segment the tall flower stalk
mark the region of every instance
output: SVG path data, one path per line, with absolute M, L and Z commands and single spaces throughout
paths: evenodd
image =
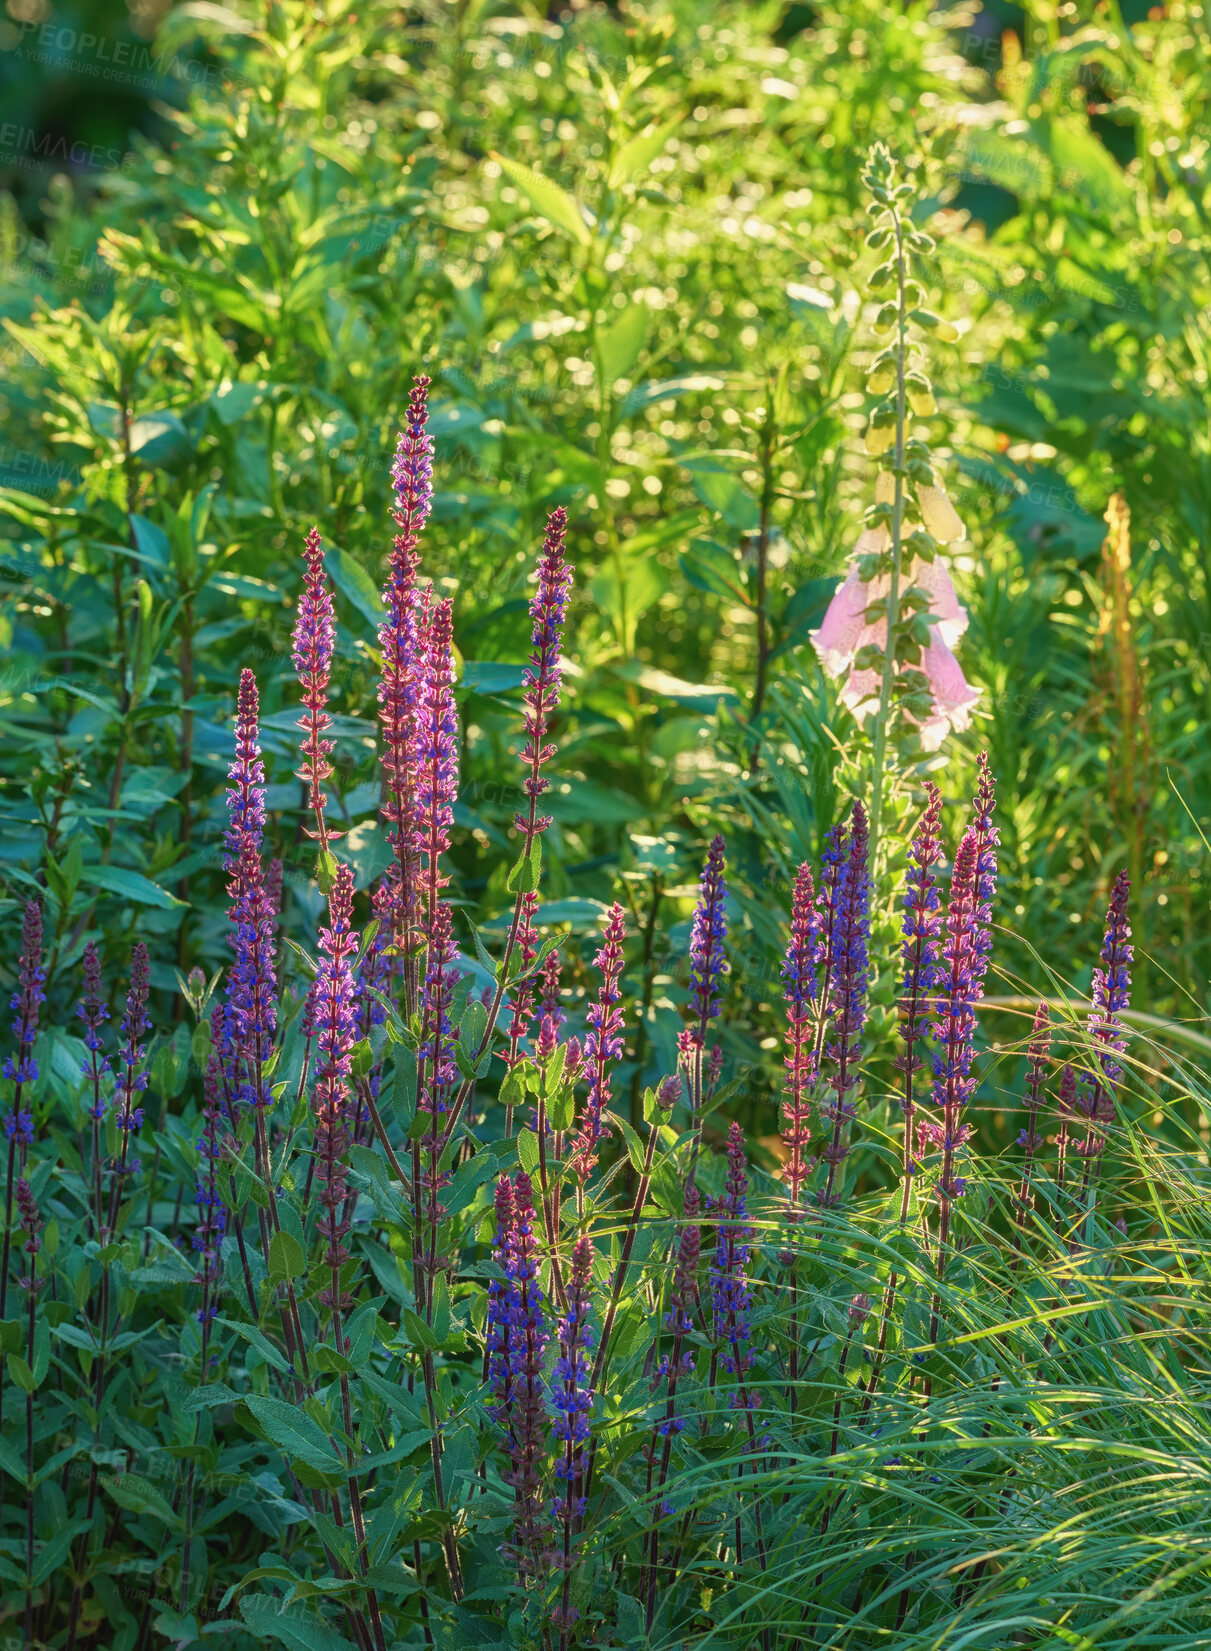
M 1045 1099 L 1045 1087 L 1050 1060 L 1051 1040 L 1050 1014 L 1047 1002 L 1041 999 L 1035 1013 L 1027 1056 L 1027 1119 L 1016 1144 L 1023 1150 L 1022 1173 L 1015 1206 L 1014 1260 L 1012 1266 L 1016 1272 L 1028 1215 L 1034 1204 L 1032 1174 L 1036 1153 L 1045 1140 L 1036 1127 Z
M 607 1130 L 606 1115 L 612 1095 L 612 1070 L 622 1058 L 623 1046 L 621 1034 L 623 1022 L 621 979 L 624 961 L 625 910 L 616 902 L 608 914 L 602 945 L 594 961 L 602 977 L 598 995 L 587 1014 L 588 1029 L 584 1044 L 584 1066 L 589 1086 L 578 1132 L 571 1148 L 571 1172 L 576 1181 L 578 1211 L 583 1213 L 584 1189 L 596 1164 L 600 1142 Z
M 869 371 L 867 391 L 880 399 L 871 414 L 865 449 L 883 465 L 849 574 L 812 639 L 829 673 L 848 675 L 840 698 L 860 720 L 873 719 L 870 831 L 872 865 L 877 864 L 889 741 L 936 750 L 951 728 L 966 728 L 977 692 L 968 686 L 950 648 L 967 626 L 947 571 L 936 559 L 940 548 L 964 537 L 963 526 L 932 469 L 927 441 L 911 431 L 910 416 L 929 417 L 936 411 L 931 385 L 921 366 L 914 332 L 920 327 L 952 340 L 956 330 L 923 307 L 926 292 L 911 275 L 911 259 L 932 252 L 935 243 L 911 224 L 912 181 L 898 183 L 896 164 L 883 144 L 872 146 L 863 177 L 876 223 L 866 239 L 867 246 L 886 255 L 869 279 L 872 290 L 892 289 L 876 316 L 875 331 L 892 333 L 891 343 L 876 356 Z
M 1090 1012 L 1087 1033 L 1093 1053 L 1077 1079 L 1076 1104 L 1087 1120 L 1085 1136 L 1074 1148 L 1085 1164 L 1078 1202 L 1083 1208 L 1087 1225 L 1092 1213 L 1096 1174 L 1115 1115 L 1117 1089 L 1122 1077 L 1121 1055 L 1126 1046 L 1126 1029 L 1121 1016 L 1130 1004 L 1133 951 L 1128 910 L 1130 890 L 1129 874 L 1124 870 L 1117 875 L 1110 898 L 1099 964 L 1093 971 Z
M 811 1110 L 817 1072 L 815 1044 L 816 1019 L 819 1011 L 817 974 L 823 950 L 811 868 L 806 861 L 799 867 L 794 886 L 789 940 L 781 972 L 787 1024 L 785 1038 L 782 1135 L 788 1153 L 783 1179 L 787 1191 L 789 1219 L 796 1221 L 803 1219 L 802 1201 L 804 1186 L 815 1164 L 807 1155 L 812 1135 Z
M 551 718 L 560 701 L 562 674 L 562 638 L 574 571 L 565 560 L 567 512 L 561 507 L 550 513 L 538 561 L 536 593 L 530 604 L 532 624 L 530 661 L 523 680 L 527 741 L 520 756 L 528 771 L 522 785 L 528 804 L 513 822 L 521 837 L 520 853 L 507 884 L 515 894 L 515 904 L 485 1027 L 473 1057 L 476 1063 L 491 1042 L 507 988 L 519 975 L 513 959 L 523 924 L 525 895 L 537 889 L 541 856 L 541 840 L 552 818 L 539 812 L 539 801 L 551 784 L 546 770 L 557 749 L 549 737 Z M 447 1137 L 454 1130 L 475 1081 L 466 1077 L 458 1091 L 447 1128 Z
M 91 941 L 86 945 L 83 962 L 84 986 L 76 1013 L 84 1028 L 83 1040 L 87 1053 L 82 1072 L 92 1093 L 88 1114 L 91 1125 L 90 1187 L 92 1202 L 90 1220 L 93 1237 L 98 1236 L 104 1223 L 101 1126 L 106 1114 L 101 1085 L 109 1069 L 100 1030 L 111 1015 L 104 997 L 101 967 L 95 944 Z
M 561 1529 L 562 1549 L 558 1566 L 562 1573 L 561 1599 L 550 1618 L 559 1635 L 560 1651 L 567 1651 L 569 1635 L 580 1615 L 570 1602 L 573 1563 L 572 1546 L 574 1528 L 584 1515 L 585 1446 L 591 1435 L 590 1419 L 594 1398 L 587 1362 L 593 1346 L 593 1331 L 590 1314 L 593 1251 L 590 1239 L 583 1234 L 574 1245 L 565 1314 L 557 1321 L 558 1354 L 550 1383 L 550 1403 L 555 1415 L 551 1434 L 558 1450 L 555 1470 L 558 1486 L 553 1511 Z
M 341 1271 L 350 1255 L 345 1243 L 349 1232 L 348 1155 L 351 1139 L 349 1125 L 352 1054 L 356 1031 L 356 985 L 353 965 L 359 944 L 352 922 L 354 883 L 350 866 L 337 865 L 329 898 L 328 923 L 319 933 L 320 964 L 316 980 L 316 1013 L 317 1070 L 312 1102 L 314 1120 L 313 1147 L 320 1214 L 317 1224 L 328 1281 L 318 1294 L 319 1305 L 328 1311 L 332 1345 L 342 1357 L 350 1350 L 343 1323 L 353 1300 L 342 1283 Z M 338 1376 L 344 1433 L 348 1442 L 349 1502 L 359 1570 L 364 1580 L 370 1564 L 356 1455 L 350 1376 L 343 1368 Z M 385 1651 L 385 1640 L 376 1590 L 370 1585 L 365 1593 L 376 1650 Z
M 699 896 L 691 926 L 690 964 L 691 1024 L 679 1035 L 679 1048 L 688 1083 L 691 1127 L 695 1135 L 691 1151 L 690 1180 L 694 1178 L 701 1139 L 704 1092 L 704 1060 L 710 1023 L 718 1016 L 721 1006 L 720 991 L 727 968 L 725 945 L 727 936 L 725 867 L 725 844 L 722 835 L 715 835 L 710 845 L 699 883 Z
M 836 1172 L 849 1150 L 844 1136 L 855 1109 L 850 1093 L 858 1084 L 859 1046 L 867 1012 L 870 881 L 868 861 L 869 844 L 866 814 L 860 801 L 853 806 L 848 855 L 840 885 L 832 966 L 831 1040 L 824 1047 L 829 1070 L 828 1083 L 835 1098 L 823 1107 L 825 1120 L 832 1123 L 832 1133 L 821 1155 L 828 1166 L 826 1184 L 820 1196 L 821 1206 L 830 1207 L 840 1195 L 834 1191 Z
M 308 787 L 308 805 L 314 818 L 314 829 L 305 828 L 326 854 L 330 841 L 341 834 L 330 831 L 324 816 L 328 800 L 322 786 L 333 772 L 330 756 L 335 746 L 325 735 L 333 722 L 326 709 L 334 645 L 334 616 L 332 596 L 327 583 L 321 537 L 316 527 L 308 533 L 304 547 L 304 584 L 293 634 L 292 656 L 302 692 L 304 712 L 297 725 L 304 731 L 301 745 L 302 765 L 296 776 Z
M 934 1027 L 933 1094 L 935 1117 L 923 1125 L 926 1140 L 942 1154 L 937 1189 L 940 1210 L 936 1257 L 936 1283 L 930 1320 L 929 1345 L 936 1345 L 941 1311 L 941 1290 L 947 1264 L 953 1204 L 966 1190 L 966 1180 L 955 1172 L 959 1156 L 972 1130 L 963 1115 L 977 1085 L 973 1072 L 976 1022 L 975 1005 L 981 999 L 991 943 L 990 922 L 996 875 L 997 830 L 992 822 L 995 799 L 987 758 L 982 757 L 972 821 L 961 842 L 954 861 L 939 974 Z
M 664 1380 L 666 1391 L 664 1416 L 655 1424 L 649 1449 L 648 1492 L 653 1490 L 652 1475 L 657 1439 L 662 1439 L 660 1463 L 655 1482 L 655 1515 L 667 1517 L 673 1510 L 662 1501 L 670 1464 L 673 1440 L 684 1429 L 684 1418 L 678 1415 L 676 1401 L 680 1379 L 694 1370 L 694 1354 L 685 1351 L 685 1339 L 693 1333 L 699 1304 L 698 1274 L 701 1240 L 699 1223 L 700 1199 L 696 1185 L 687 1183 L 684 1195 L 684 1216 L 664 1326 L 673 1333 L 672 1348 L 659 1365 L 655 1385 Z M 659 1565 L 659 1528 L 655 1520 L 650 1535 L 646 1588 L 641 1588 L 641 1598 L 646 1594 L 646 1629 L 650 1633 L 654 1614 Z
M 38 1028 L 40 1006 L 45 1000 L 46 974 L 42 964 L 42 909 L 39 901 L 31 900 L 25 906 L 22 923 L 22 936 L 17 975 L 17 988 L 9 1001 L 15 1017 L 12 1026 L 17 1051 L 4 1059 L 3 1076 L 14 1084 L 11 1109 L 3 1121 L 8 1144 L 5 1221 L 3 1255 L 0 1261 L 0 1320 L 5 1316 L 13 1223 L 13 1203 L 18 1162 L 24 1167 L 26 1152 L 34 1137 L 33 1111 L 23 1104 L 29 1087 L 38 1079 L 38 1062 L 32 1051 Z

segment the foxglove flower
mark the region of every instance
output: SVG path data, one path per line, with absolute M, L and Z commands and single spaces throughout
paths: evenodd
M 858 1084 L 859 1044 L 867 1013 L 870 881 L 868 862 L 869 841 L 865 811 L 860 801 L 853 805 L 848 854 L 838 887 L 831 944 L 831 1006 L 832 1036 L 824 1051 L 830 1068 L 828 1081 L 835 1098 L 823 1108 L 824 1118 L 833 1125 L 832 1137 L 821 1154 L 829 1166 L 827 1185 L 820 1196 L 823 1204 L 833 1203 L 835 1170 L 848 1153 L 843 1134 L 856 1109 L 849 1093 Z
M 811 1136 L 811 1102 L 816 1077 L 815 1022 L 819 1012 L 817 976 L 823 950 L 811 869 L 805 861 L 799 868 L 794 885 L 789 940 L 781 972 L 787 1020 L 782 1132 L 788 1155 L 784 1177 L 792 1219 L 800 1218 L 803 1186 L 815 1164 L 806 1156 Z
M 17 1047 L 15 1055 L 6 1056 L 3 1066 L 3 1076 L 15 1084 L 12 1112 L 4 1119 L 6 1137 L 25 1146 L 33 1142 L 33 1117 L 31 1111 L 21 1106 L 23 1088 L 38 1079 L 38 1062 L 32 1051 L 37 1034 L 40 1006 L 45 1000 L 46 973 L 42 963 L 42 909 L 39 901 L 31 900 L 25 906 L 22 924 L 22 939 L 17 972 L 17 988 L 10 998 L 10 1007 L 14 1013 L 12 1028 Z
M 906 720 L 917 724 L 923 750 L 936 751 L 951 729 L 965 730 L 980 691 L 968 685 L 952 650 L 967 627 L 969 617 L 958 602 L 948 570 L 941 561 L 913 557 L 902 568 L 899 587 L 902 612 L 912 604 L 928 623 L 928 639 L 920 648 L 919 662 L 897 661 L 897 672 L 905 684 L 922 683 L 920 695 L 909 693 L 902 703 Z M 892 578 L 886 562 L 892 539 L 886 520 L 881 518 L 860 536 L 844 582 L 834 596 L 820 628 L 809 634 L 827 674 L 847 679 L 839 697 L 861 723 L 877 711 L 883 666 L 869 663 L 872 649 L 884 654 L 888 644 L 887 604 Z M 942 544 L 963 536 L 961 524 L 942 488 L 919 486 L 916 493 L 926 531 Z M 895 481 L 884 471 L 876 490 L 876 506 L 889 506 Z
M 339 835 L 329 830 L 324 815 L 328 799 L 322 787 L 333 771 L 330 757 L 335 745 L 325 736 L 333 721 L 326 709 L 334 643 L 334 610 L 324 568 L 324 554 L 319 531 L 314 527 L 306 537 L 304 549 L 304 582 L 294 629 L 292 656 L 301 687 L 304 713 L 297 724 L 305 735 L 301 744 L 302 764 L 296 776 L 308 786 L 308 804 L 315 818 L 315 830 L 305 828 L 326 852 L 330 840 Z
M 262 1070 L 271 1050 L 277 1020 L 274 931 L 276 916 L 265 883 L 261 852 L 265 820 L 265 772 L 260 753 L 258 696 L 254 674 L 247 667 L 241 674 L 237 706 L 236 750 L 227 797 L 229 820 L 225 841 L 234 958 L 227 985 L 228 1033 L 243 1073 L 236 1090 L 242 1103 L 265 1107 L 271 1097 Z
M 328 925 L 319 930 L 320 962 L 315 985 L 315 1013 L 318 1068 L 312 1098 L 314 1121 L 313 1151 L 322 1212 L 316 1227 L 326 1244 L 325 1259 L 333 1280 L 318 1299 L 335 1314 L 343 1311 L 349 1300 L 339 1287 L 337 1274 L 348 1255 L 343 1243 L 349 1224 L 344 1211 L 348 1196 L 349 1084 L 356 1031 L 356 985 L 353 966 L 359 940 L 352 926 L 354 879 L 351 867 L 338 864 L 329 898 Z
M 602 977 L 598 997 L 587 1013 L 588 1030 L 584 1045 L 584 1065 L 588 1073 L 589 1089 L 579 1132 L 572 1146 L 571 1160 L 572 1174 L 582 1185 L 588 1181 L 596 1162 L 600 1142 L 606 1131 L 605 1115 L 612 1097 L 612 1066 L 623 1058 L 621 978 L 624 963 L 625 913 L 621 905 L 615 902 L 610 911 L 604 934 L 604 942 L 594 961 Z
M 533 622 L 531 659 L 524 675 L 524 718 L 527 740 L 520 757 L 530 770 L 522 786 L 530 801 L 528 818 L 519 814 L 514 824 L 527 835 L 527 840 L 549 828 L 550 817 L 537 815 L 536 802 L 551 784 L 542 771 L 557 749 L 546 741 L 551 716 L 560 699 L 562 634 L 574 570 L 563 560 L 567 521 L 566 511 L 560 506 L 550 514 L 537 568 L 537 590 L 529 608 Z
M 746 1274 L 751 1254 L 752 1228 L 747 1221 L 747 1197 L 748 1181 L 743 1132 L 739 1123 L 733 1121 L 728 1132 L 726 1190 L 713 1209 L 717 1221 L 715 1257 L 709 1272 L 715 1342 L 722 1370 L 738 1378 L 739 1392 L 732 1397 L 731 1408 L 752 1408 L 744 1377 L 753 1360 L 750 1350 L 752 1297 Z

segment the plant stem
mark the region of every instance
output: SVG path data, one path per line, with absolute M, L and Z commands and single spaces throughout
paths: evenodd
M 875 722 L 869 816 L 870 864 L 873 876 L 877 866 L 877 854 L 881 817 L 888 730 L 896 666 L 896 631 L 898 627 L 904 506 L 904 462 L 907 408 L 905 383 L 908 317 L 905 262 L 902 221 L 897 207 L 895 215 L 897 301 L 895 485 L 891 531 L 891 575 L 886 607 L 887 625 L 878 711 Z

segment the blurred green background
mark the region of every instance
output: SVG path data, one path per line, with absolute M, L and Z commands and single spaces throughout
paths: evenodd
M 1134 878 L 1140 1008 L 1191 1022 L 1207 1013 L 1209 758 L 1208 23 L 1201 6 L 721 3 L 633 0 L 613 7 L 483 3 L 52 8 L 49 0 L 12 0 L 0 29 L 3 372 L 0 408 L 0 626 L 3 636 L 0 874 L 10 915 L 33 887 L 46 890 L 53 934 L 51 991 L 66 1000 L 89 935 L 118 957 L 136 931 L 152 940 L 158 989 L 175 992 L 175 968 L 225 962 L 221 794 L 238 668 L 252 663 L 262 686 L 274 842 L 287 864 L 287 929 L 305 941 L 318 913 L 292 755 L 295 692 L 288 647 L 304 532 L 321 525 L 339 595 L 339 807 L 363 888 L 384 864 L 374 766 L 376 589 L 389 536 L 389 459 L 413 372 L 432 374 L 439 481 L 424 570 L 455 596 L 465 742 L 454 896 L 489 936 L 504 905 L 530 565 L 549 509 L 568 507 L 577 580 L 546 897 L 588 954 L 603 902 L 624 897 L 632 910 L 633 1084 L 668 1068 L 685 992 L 685 928 L 705 836 L 726 830 L 734 888 L 731 1056 L 763 1108 L 776 1085 L 776 966 L 792 870 L 863 781 L 866 751 L 807 643 L 855 539 L 874 478 L 862 450 L 864 366 L 873 352 L 860 166 L 878 137 L 918 172 L 916 219 L 938 239 L 931 298 L 961 332 L 933 358 L 941 466 L 969 528 L 954 574 L 972 621 L 959 656 L 984 695 L 978 725 L 941 754 L 946 795 L 970 796 L 975 752 L 987 747 L 1000 780 L 1005 848 L 995 993 L 1010 997 L 1055 971 L 1086 991 L 1109 883 L 1123 864 Z M 1130 552 L 1107 554 L 1103 516 L 1115 491 L 1131 510 Z

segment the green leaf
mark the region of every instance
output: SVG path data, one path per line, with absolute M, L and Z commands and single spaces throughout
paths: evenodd
M 240 1613 L 257 1639 L 272 1639 L 296 1651 L 357 1651 L 353 1643 L 315 1615 L 301 1613 L 297 1605 L 284 1609 L 281 1600 L 259 1596 L 246 1596 L 239 1601 Z
M 29 1365 L 23 1357 L 15 1353 L 8 1353 L 7 1358 L 7 1364 L 11 1380 L 26 1393 L 32 1393 L 37 1390 L 38 1384 Z
M 501 168 L 507 178 L 525 194 L 538 214 L 554 226 L 563 230 L 582 246 L 589 246 L 592 236 L 583 212 L 577 202 L 557 184 L 522 163 L 511 160 L 496 152 L 492 152 L 491 157 Z
M 182 1520 L 150 1481 L 138 1475 L 126 1472 L 115 1476 L 102 1476 L 100 1482 L 107 1494 L 122 1508 L 128 1512 L 150 1516 L 174 1530 L 182 1529 Z
M 417 1060 L 415 1051 L 402 1043 L 394 1048 L 394 1076 L 392 1086 L 392 1104 L 396 1119 L 407 1127 L 415 1115 L 417 1074 Z
M 381 598 L 369 573 L 347 552 L 337 546 L 327 546 L 325 556 L 325 564 L 339 592 L 376 628 L 383 622 L 385 611 Z
M 311 1417 L 298 1407 L 272 1397 L 249 1394 L 244 1402 L 268 1437 L 291 1460 L 297 1460 L 326 1475 L 345 1476 L 346 1468 L 323 1432 Z
M 80 880 L 83 886 L 98 888 L 141 904 L 164 909 L 183 907 L 187 904 L 141 874 L 122 868 L 97 864 L 86 865 L 82 868 Z
M 610 165 L 608 181 L 611 188 L 632 180 L 647 171 L 654 159 L 662 152 L 670 137 L 677 131 L 684 117 L 680 114 L 650 130 L 632 137 L 618 149 Z
M 646 343 L 650 312 L 645 305 L 632 304 L 621 312 L 613 324 L 598 332 L 597 343 L 603 380 L 607 385 L 629 376 Z
M 539 1163 L 539 1145 L 537 1135 L 526 1127 L 519 1131 L 517 1138 L 518 1159 L 526 1173 L 531 1176 L 537 1171 Z
M 421 1351 L 436 1349 L 439 1345 L 438 1339 L 422 1318 L 411 1309 L 406 1308 L 402 1310 L 402 1320 L 405 1331 L 412 1346 Z
M 269 1278 L 274 1282 L 297 1279 L 306 1273 L 306 1253 L 298 1240 L 285 1230 L 279 1230 L 274 1234 L 269 1246 Z
M 574 1119 L 575 1101 L 574 1086 L 570 1084 L 563 1087 L 546 1101 L 549 1127 L 556 1132 L 564 1132 L 570 1128 Z
M 248 1341 L 271 1367 L 285 1373 L 289 1372 L 289 1364 L 281 1352 L 254 1326 L 220 1317 L 218 1321 Z
M 642 1174 L 645 1161 L 645 1151 L 638 1135 L 631 1125 L 620 1116 L 616 1116 L 616 1120 L 625 1140 L 630 1161 L 637 1174 Z
M 541 837 L 535 835 L 528 854 L 523 853 L 510 872 L 506 882 L 506 888 L 509 893 L 521 893 L 533 892 L 538 889 L 541 877 L 541 864 L 542 850 Z

